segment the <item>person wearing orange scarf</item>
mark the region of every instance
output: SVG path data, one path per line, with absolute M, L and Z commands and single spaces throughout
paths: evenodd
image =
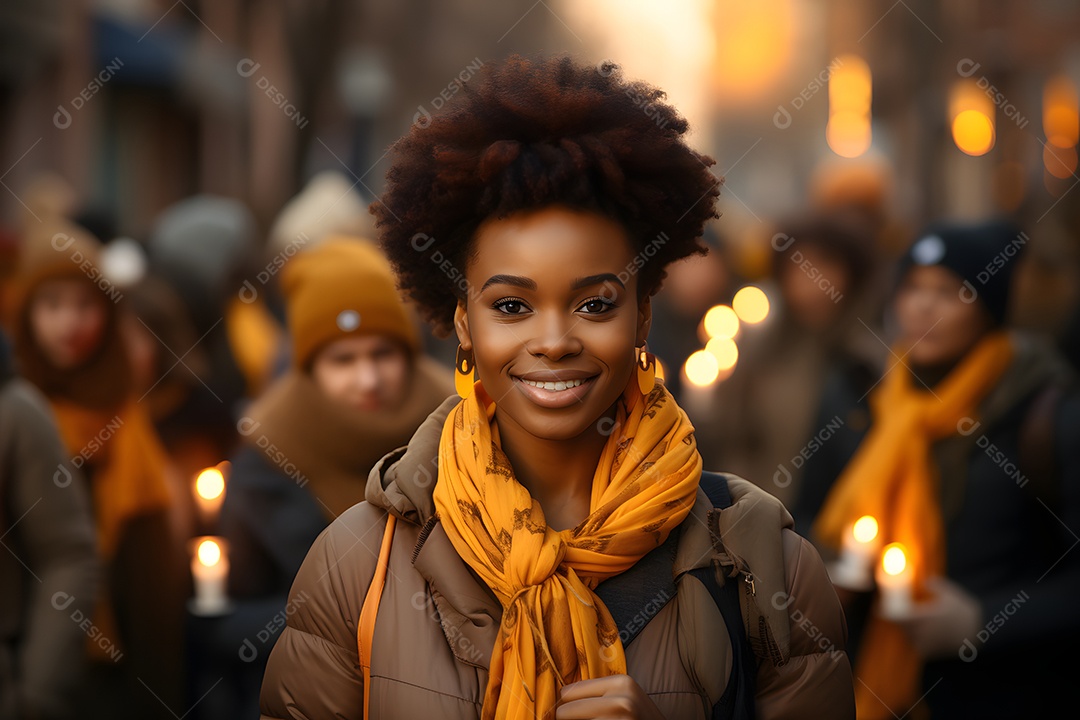
M 231 457 L 229 484 L 217 527 L 229 547 L 230 569 L 227 589 L 233 605 L 230 613 L 212 628 L 214 638 L 199 674 L 207 691 L 223 677 L 232 690 L 233 704 L 221 711 L 236 717 L 258 716 L 258 695 L 266 660 L 277 637 L 274 620 L 289 607 L 288 591 L 308 549 L 329 523 L 363 498 L 369 471 L 385 454 L 407 443 L 416 429 L 441 402 L 454 393 L 451 370 L 422 352 L 418 324 L 396 291 L 389 263 L 373 242 L 358 237 L 332 235 L 291 258 L 280 275 L 290 339 L 291 367 L 247 408 L 237 425 L 243 447 Z
M 501 446 L 495 404 L 480 384 L 446 421 L 439 449 L 441 475 L 433 496 L 445 529 L 459 554 L 489 585 L 506 608 L 485 700 L 488 717 L 533 717 L 540 708 L 555 706 L 559 687 L 590 678 L 626 673 L 625 658 L 612 617 L 594 592 L 599 582 L 627 570 L 648 551 L 660 545 L 687 515 L 695 499 L 701 466 L 691 423 L 662 384 L 643 397 L 634 378 L 618 403 L 613 425 L 624 428 L 629 445 L 610 440 L 604 444 L 591 485 L 588 516 L 574 527 L 558 531 L 549 526 L 541 505 L 521 483 L 505 481 L 515 474 Z
M 840 605 L 816 550 L 791 531 L 791 518 L 776 499 L 740 478 L 726 477 L 732 503 L 710 498 L 693 425 L 663 383 L 646 343 L 652 323 L 652 301 L 671 262 L 705 251 L 699 240 L 720 191 L 706 159 L 685 145 L 686 123 L 653 87 L 624 80 L 613 63 L 594 69 L 564 57 L 529 60 L 516 56 L 488 67 L 437 118 L 415 127 L 393 147 L 388 190 L 372 208 L 400 287 L 441 335 L 456 334 L 456 397 L 450 398 L 420 426 L 407 445 L 383 457 L 369 475 L 365 501 L 344 512 L 313 544 L 289 593 L 295 606 L 269 658 L 259 705 L 264 717 L 523 719 L 743 717 L 854 717 L 854 698 Z M 755 616 L 719 609 L 723 592 Z M 749 676 L 754 687 L 732 692 L 729 681 Z M 637 97 L 649 97 L 651 113 L 642 113 Z
M 1031 472 L 1014 439 L 1000 440 L 1000 428 L 1026 424 L 1021 411 L 1029 405 L 1034 391 L 1054 377 L 1046 362 L 1038 362 L 1025 340 L 1003 330 L 1012 267 L 1027 236 L 1012 225 L 1000 222 L 971 225 L 942 225 L 929 228 L 903 258 L 894 303 L 900 337 L 893 347 L 887 371 L 869 397 L 873 425 L 831 490 L 813 526 L 819 542 L 840 549 L 856 518 L 871 516 L 878 522 L 877 547 L 899 542 L 906 554 L 914 602 L 911 612 L 889 617 L 877 603 L 870 612 L 855 652 L 856 694 L 859 720 L 885 719 L 898 715 L 949 717 L 960 711 L 980 717 L 1009 717 L 1019 697 L 1006 689 L 1017 674 L 990 683 L 1003 666 L 991 657 L 978 664 L 979 649 L 999 627 L 995 616 L 1020 595 L 989 601 L 995 593 L 988 581 L 995 572 L 978 554 L 984 536 L 1010 537 L 1042 512 L 1023 472 Z M 1046 572 L 1058 557 L 1038 548 L 1043 541 L 1027 530 L 1024 546 L 1011 539 L 996 561 L 1004 566 L 1022 555 Z M 1005 502 L 1021 510 L 1009 527 L 1001 527 Z M 1022 587 L 1017 592 L 1034 592 L 1037 575 Z
M 24 237 L 9 318 L 19 369 L 48 398 L 69 458 L 56 471 L 58 484 L 77 482 L 88 484 L 95 519 L 98 549 L 105 567 L 105 582 L 97 600 L 87 644 L 93 668 L 82 690 L 81 705 L 117 717 L 157 717 L 170 714 L 161 702 L 182 703 L 183 683 L 180 669 L 184 587 L 182 558 L 169 525 L 170 494 L 165 478 L 166 457 L 147 413 L 131 393 L 128 356 L 118 327 L 123 295 L 101 272 L 98 241 L 76 224 L 52 215 Z M 140 684 L 140 678 L 163 700 L 158 700 Z

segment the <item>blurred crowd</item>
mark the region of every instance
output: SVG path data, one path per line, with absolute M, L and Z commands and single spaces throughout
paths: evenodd
M 315 537 L 337 516 L 363 498 L 367 474 L 453 392 L 452 344 L 429 334 L 397 291 L 390 266 L 377 248 L 365 198 L 344 175 L 314 174 L 264 233 L 237 199 L 199 194 L 164 209 L 146 238 L 117 237 L 110 218 L 88 210 L 58 176 L 42 176 L 20 192 L 28 212 L 21 225 L 5 228 L 0 363 L 0 534 L 7 552 L 0 553 L 0 718 L 256 718 L 262 668 L 288 616 L 305 598 L 288 596 L 292 580 Z M 674 265 L 657 300 L 650 347 L 663 364 L 666 382 L 693 419 L 706 468 L 743 475 L 783 501 L 800 531 L 828 557 L 849 619 L 849 653 L 857 674 L 860 717 L 874 717 L 941 682 L 927 702 L 935 717 L 1025 715 L 1057 691 L 1043 687 L 1080 635 L 1080 622 L 1070 608 L 1080 584 L 1080 553 L 1070 553 L 1080 529 L 1080 407 L 1074 381 L 1080 336 L 1075 307 L 1055 306 L 1057 332 L 1022 322 L 1024 308 L 1039 304 L 1039 255 L 1048 239 L 1024 217 L 914 227 L 888 214 L 886 176 L 843 178 L 812 188 L 804 207 L 774 221 L 753 258 L 726 240 L 723 219 L 705 237 L 711 253 Z M 853 522 L 866 516 L 903 539 L 908 569 L 934 591 L 886 623 L 873 568 L 851 565 L 873 538 L 850 538 Z M 769 301 L 764 318 L 738 318 L 719 332 L 702 320 L 751 284 Z M 703 382 L 687 370 L 690 357 L 713 340 L 737 349 L 737 359 Z M 209 492 L 201 484 L 208 470 L 223 486 Z

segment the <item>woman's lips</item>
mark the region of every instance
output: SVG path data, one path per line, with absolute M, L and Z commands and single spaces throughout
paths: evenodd
M 537 405 L 547 408 L 563 408 L 580 402 L 589 391 L 596 380 L 596 376 L 573 380 L 550 382 L 531 381 L 519 377 L 513 376 L 515 387 Z

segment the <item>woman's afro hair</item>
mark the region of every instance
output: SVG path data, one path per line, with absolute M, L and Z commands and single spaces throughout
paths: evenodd
M 514 55 L 501 63 L 482 66 L 475 81 L 465 82 L 440 113 L 414 125 L 390 150 L 392 161 L 383 198 L 372 205 L 383 248 L 397 272 L 402 291 L 412 298 L 440 337 L 450 333 L 457 300 L 469 296 L 464 276 L 475 231 L 484 220 L 555 205 L 597 212 L 622 223 L 638 254 L 648 246 L 650 254 L 637 272 L 639 296 L 650 296 L 659 289 L 669 263 L 707 250 L 699 241 L 708 220 L 717 217 L 715 206 L 721 182 L 708 169 L 715 161 L 690 149 L 683 140 L 689 123 L 664 101 L 665 93 L 644 83 L 623 81 L 618 66 L 605 62 L 596 67 L 583 66 L 564 56 L 533 60 Z

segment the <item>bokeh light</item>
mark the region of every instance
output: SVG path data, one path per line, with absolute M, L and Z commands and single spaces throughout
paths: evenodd
M 863 154 L 870 148 L 872 139 L 871 117 L 872 97 L 872 78 L 870 68 L 864 59 L 856 55 L 840 55 L 832 64 L 833 69 L 829 79 L 829 118 L 826 128 L 826 139 L 829 146 L 836 154 L 846 158 L 855 158 Z
M 705 350 L 711 354 L 716 358 L 718 364 L 718 368 L 721 372 L 733 369 L 738 361 L 739 354 L 738 347 L 732 338 L 717 337 L 710 340 L 706 345 Z
M 958 113 L 952 124 L 952 132 L 954 141 L 958 148 L 965 153 L 972 156 L 980 156 L 986 154 L 994 145 L 994 127 L 992 119 L 979 110 L 968 109 Z
M 684 373 L 688 381 L 693 385 L 699 387 L 707 387 L 716 381 L 720 373 L 719 363 L 713 354 L 705 350 L 700 350 L 691 354 L 684 363 Z
M 1075 86 L 1067 76 L 1060 74 L 1050 79 L 1045 85 L 1043 95 L 1043 128 L 1048 143 L 1060 148 L 1072 148 L 1080 139 L 1080 100 Z
M 706 334 L 709 339 L 716 338 L 734 338 L 738 335 L 740 325 L 738 316 L 732 307 L 725 305 L 718 305 L 709 309 L 704 316 L 704 326 Z
M 758 324 L 767 318 L 770 310 L 770 303 L 765 293 L 757 286 L 750 285 L 742 288 L 735 295 L 731 305 L 741 321 L 750 324 Z

